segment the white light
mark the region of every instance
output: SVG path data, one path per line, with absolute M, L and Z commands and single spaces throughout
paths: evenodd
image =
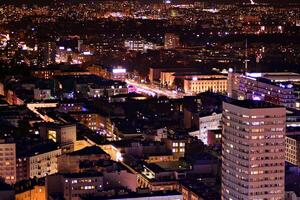
M 121 161 L 122 163 L 123 159 L 123 158 L 120 152 L 117 152 L 116 155 L 116 159 L 117 161 Z
M 116 68 L 118 69 L 113 69 L 113 73 L 126 73 L 126 69 L 122 68 Z
M 249 76 L 254 78 L 261 77 L 262 77 L 262 73 L 246 73 L 246 76 Z
M 86 51 L 88 52 L 83 52 L 83 55 L 92 55 L 90 51 Z

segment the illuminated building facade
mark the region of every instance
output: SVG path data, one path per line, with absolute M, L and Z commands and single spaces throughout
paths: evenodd
M 296 99 L 293 88 L 292 84 L 285 82 L 280 83 L 271 78 L 267 78 L 263 77 L 263 74 L 259 73 L 251 73 L 241 74 L 237 73 L 229 72 L 228 77 L 228 96 L 233 98 L 242 100 L 246 99 L 261 100 L 275 104 L 280 105 L 291 108 L 296 108 Z
M 16 194 L 15 196 L 15 200 L 46 200 L 46 189 L 44 185 L 36 185 L 31 188 L 22 192 Z
M 41 67 L 46 67 L 47 65 L 55 63 L 56 50 L 56 46 L 55 42 L 46 42 L 44 43 L 43 43 L 39 46 L 38 51 L 39 52 L 38 63 Z
M 43 144 L 38 148 L 34 148 L 30 151 L 26 152 L 21 152 L 23 153 L 22 155 L 17 157 L 17 180 L 19 181 L 28 179 L 33 178 L 41 178 L 52 174 L 57 173 L 57 159 L 61 154 L 62 153 L 61 149 L 54 145 Z
M 156 48 L 155 44 L 154 44 L 150 42 L 148 42 L 144 40 L 137 40 L 132 39 L 128 40 L 125 40 L 124 44 L 125 48 L 126 48 L 130 51 L 134 51 L 145 52 L 149 49 L 151 49 L 151 50 Z
M 76 139 L 76 125 L 70 124 L 65 125 L 61 125 L 49 123 L 45 123 L 40 126 L 40 134 L 42 138 L 42 139 L 46 140 L 48 139 L 53 141 L 59 144 L 71 144 L 75 143 Z
M 91 147 L 86 147 L 77 151 L 76 151 L 69 153 L 63 155 L 58 158 L 58 172 L 61 173 L 77 173 L 81 172 L 80 164 L 84 162 L 85 161 L 90 161 L 90 162 L 102 160 L 110 160 L 110 156 L 101 149 L 100 147 L 96 146 L 89 146 Z
M 15 143 L 5 143 L 2 141 L 0 141 L 0 177 L 3 178 L 6 183 L 10 184 L 14 184 L 16 181 L 16 147 Z
M 290 136 L 286 136 L 286 140 L 285 144 L 286 146 L 286 161 L 296 166 L 300 166 L 300 135 L 288 135 Z
M 116 80 L 125 81 L 128 76 L 127 69 L 121 66 L 117 66 L 119 67 L 115 67 L 111 69 L 111 79 Z
M 204 144 L 208 145 L 211 143 L 208 141 L 214 141 L 214 139 L 218 139 L 217 140 L 221 139 L 221 134 L 220 134 L 215 131 L 220 130 L 221 130 L 222 125 L 221 122 L 222 114 L 218 114 L 214 113 L 212 115 L 199 117 L 199 131 L 198 131 L 189 135 L 196 137 L 201 140 Z
M 75 113 L 70 113 L 70 115 L 76 119 L 78 121 L 86 126 L 90 129 L 94 131 L 99 131 L 100 129 L 104 129 L 105 125 L 106 119 L 98 114 L 99 113 L 83 112 L 79 112 Z
M 229 100 L 223 103 L 223 124 L 222 147 L 222 200 L 239 199 L 247 199 L 251 200 L 258 199 L 271 199 L 284 200 L 285 152 L 285 108 L 258 101 L 245 100 L 241 101 L 237 100 Z
M 184 79 L 184 92 L 187 93 L 192 93 L 192 94 L 205 92 L 207 91 L 211 91 L 217 93 L 225 93 L 227 90 L 227 77 L 223 75 L 202 75 L 200 76 L 196 76 L 192 78 L 190 78 Z
M 185 151 L 186 140 L 185 139 L 167 138 L 168 139 L 163 139 L 163 141 L 165 141 L 167 147 L 172 150 L 173 155 L 177 157 L 184 157 Z
M 78 174 L 74 173 L 72 174 L 57 174 L 49 176 L 46 177 L 47 193 L 49 195 L 53 194 L 58 193 L 63 195 L 64 199 L 69 200 L 80 200 L 81 198 L 80 196 L 90 195 L 94 195 L 101 192 L 103 189 L 104 182 L 102 173 L 90 173 Z M 49 196 L 46 198 L 49 199 Z

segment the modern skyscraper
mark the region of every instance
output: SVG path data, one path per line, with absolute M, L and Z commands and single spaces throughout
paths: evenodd
M 243 100 L 242 101 L 230 99 L 223 103 L 223 124 L 222 147 L 222 200 L 236 200 L 241 199 L 254 200 L 284 200 L 284 180 L 285 148 L 285 123 L 286 111 L 284 107 L 278 106 L 261 101 Z

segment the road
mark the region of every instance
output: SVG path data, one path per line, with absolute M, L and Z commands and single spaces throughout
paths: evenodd
M 151 96 L 166 96 L 169 98 L 175 99 L 178 98 L 183 98 L 184 94 L 182 93 L 178 93 L 177 91 L 173 91 L 165 89 L 159 88 L 158 86 L 146 84 L 138 83 L 130 80 L 126 80 L 126 83 L 129 85 L 135 86 L 137 89 L 137 93 L 144 93 Z

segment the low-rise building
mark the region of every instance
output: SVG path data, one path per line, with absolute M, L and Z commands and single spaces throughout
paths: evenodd
M 110 160 L 110 156 L 99 147 L 97 146 L 89 146 L 91 147 L 86 147 L 77 151 L 76 151 L 69 153 L 63 155 L 58 158 L 58 172 L 63 173 L 78 173 L 83 171 L 81 166 L 84 161 L 91 161 L 89 162 L 104 160 Z
M 39 145 L 34 146 L 27 150 L 23 149 L 24 150 L 20 149 L 20 152 L 17 152 L 17 181 L 26 180 L 26 179 L 35 178 L 41 178 L 58 172 L 57 167 L 57 160 L 58 156 L 60 156 L 62 152 L 60 148 L 54 143 L 42 143 Z
M 17 183 L 15 186 L 15 200 L 46 200 L 46 189 L 44 181 L 43 183 L 35 180 L 36 179 L 32 179 L 30 180 L 22 181 Z
M 209 91 L 217 93 L 226 93 L 227 89 L 227 76 L 223 75 L 219 74 L 221 75 L 203 75 L 195 76 L 191 78 L 188 78 L 184 79 L 184 92 L 188 94 L 195 94 L 204 92 Z
M 61 194 L 65 200 L 80 200 L 82 196 L 89 195 L 95 195 L 103 190 L 104 182 L 102 173 L 69 173 L 67 174 L 57 174 L 51 175 L 46 177 L 47 199 L 51 199 L 51 196 L 57 194 Z
M 59 144 L 64 145 L 69 144 L 73 144 L 76 140 L 76 125 L 72 124 L 66 124 L 48 123 L 43 123 L 39 125 L 40 133 L 41 138 L 44 140 L 51 140 Z

